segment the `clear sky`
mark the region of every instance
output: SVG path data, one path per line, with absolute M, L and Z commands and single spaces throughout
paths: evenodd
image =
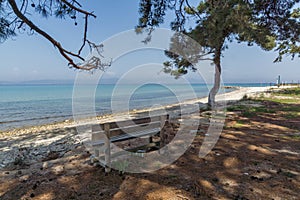
M 75 78 L 77 71 L 68 68 L 67 62 L 47 40 L 36 34 L 29 36 L 25 33 L 19 33 L 17 37 L 8 40 L 0 45 L 0 56 L 1 60 L 0 67 L 0 82 L 9 81 L 48 80 L 69 80 Z M 286 58 L 280 63 L 274 64 L 273 61 L 276 58 L 277 52 L 265 52 L 256 46 L 250 47 L 244 44 L 231 43 L 225 53 L 222 60 L 223 72 L 223 82 L 275 82 L 278 75 L 281 75 L 283 81 L 292 81 L 296 82 L 300 80 L 300 61 L 298 57 L 292 62 L 290 58 Z M 118 33 L 132 29 L 136 26 L 138 19 L 138 5 L 139 1 L 129 0 L 101 0 L 101 4 L 91 0 L 84 4 L 84 8 L 95 12 L 97 19 L 90 19 L 88 36 L 90 40 L 99 43 Z M 81 44 L 83 20 L 78 20 L 78 26 L 74 26 L 74 22 L 69 20 L 50 19 L 41 19 L 37 17 L 31 19 L 38 24 L 43 29 L 47 31 L 67 48 L 73 51 L 77 51 Z M 108 70 L 105 76 L 111 78 L 120 76 L 136 64 L 144 64 L 141 62 L 132 62 L 136 59 L 147 63 L 163 61 L 163 51 L 145 51 L 141 53 L 131 54 L 124 58 L 113 64 L 112 68 Z M 203 63 L 212 75 L 213 71 L 213 67 L 208 63 Z M 168 22 L 161 27 L 169 28 Z M 198 78 L 191 73 L 190 78 Z M 143 74 L 140 78 L 148 74 Z

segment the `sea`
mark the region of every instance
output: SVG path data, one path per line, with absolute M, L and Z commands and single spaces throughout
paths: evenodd
M 0 131 L 4 131 L 18 128 L 34 126 L 53 123 L 73 119 L 74 99 L 81 104 L 80 109 L 76 111 L 76 115 L 81 115 L 83 118 L 88 116 L 109 114 L 113 112 L 147 108 L 154 106 L 161 106 L 181 102 L 185 100 L 193 99 L 207 96 L 211 86 L 203 84 L 179 85 L 170 85 L 148 84 L 140 86 L 133 84 L 124 85 L 104 84 L 96 86 L 87 85 L 74 88 L 73 84 L 16 84 L 0 85 Z M 269 84 L 254 83 L 248 84 L 229 83 L 224 85 L 248 87 L 253 87 L 268 86 Z M 221 92 L 228 92 L 233 90 L 233 88 L 221 89 Z M 91 112 L 91 101 L 94 109 Z

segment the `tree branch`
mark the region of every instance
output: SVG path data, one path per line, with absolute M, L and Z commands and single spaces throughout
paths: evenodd
M 192 6 L 190 6 L 190 5 L 188 1 L 189 0 L 186 0 L 186 4 L 190 9 L 194 11 L 198 18 L 201 20 L 201 17 L 197 11 L 196 12 Z
M 85 21 L 84 34 L 82 46 L 80 48 L 78 52 L 78 55 L 80 55 L 82 50 L 83 50 L 84 47 L 86 43 L 87 39 L 87 33 L 88 29 L 87 31 L 88 27 L 88 15 L 85 16 Z
M 8 0 L 8 2 L 11 7 L 13 11 L 16 15 L 22 22 L 23 23 L 27 24 L 31 29 L 35 31 L 41 35 L 49 41 L 57 48 L 60 53 L 69 63 L 69 65 L 77 69 L 85 70 L 89 70 L 97 68 L 101 68 L 97 65 L 93 66 L 85 66 L 83 65 L 81 66 L 75 63 L 73 59 L 69 56 L 72 56 L 78 58 L 84 62 L 84 58 L 83 58 L 78 54 L 73 53 L 63 48 L 59 42 L 52 37 L 47 33 L 38 27 L 23 14 L 19 9 L 15 1 L 16 0 Z M 89 15 L 96 17 L 92 14 L 77 8 L 68 2 L 66 4 L 69 6 L 76 8 L 76 10 L 86 15 L 86 20 Z M 83 46 L 85 45 L 87 28 L 87 23 L 85 27 L 84 41 Z M 79 54 L 82 51 L 80 50 Z M 64 0 L 61 1 L 65 2 Z M 99 64 L 99 63 L 100 62 L 96 63 Z
M 77 7 L 65 0 L 61 0 L 61 2 L 65 3 L 67 6 L 81 13 L 89 16 L 94 16 L 92 17 L 96 18 L 96 14 L 95 16 L 92 12 L 88 12 Z
M 213 61 L 215 60 L 211 58 L 200 58 L 199 60 L 204 61 L 206 60 Z

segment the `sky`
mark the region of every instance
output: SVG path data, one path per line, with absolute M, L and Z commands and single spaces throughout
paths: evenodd
M 38 34 L 30 35 L 26 33 L 18 33 L 17 37 L 9 39 L 0 45 L 0 56 L 1 60 L 0 67 L 0 82 L 17 82 L 37 80 L 73 80 L 77 75 L 78 71 L 68 68 L 67 62 L 49 42 Z M 255 46 L 249 47 L 244 44 L 238 44 L 234 42 L 229 45 L 229 49 L 225 50 L 222 60 L 222 65 L 223 69 L 222 76 L 223 82 L 230 83 L 236 82 L 245 83 L 274 83 L 280 74 L 282 81 L 295 82 L 300 81 L 300 62 L 299 57 L 292 61 L 290 58 L 286 58 L 280 63 L 272 63 L 277 56 L 277 52 L 266 52 Z M 89 24 L 88 39 L 98 44 L 108 41 L 126 31 L 131 30 L 137 25 L 139 15 L 138 12 L 138 5 L 139 1 L 129 0 L 101 0 L 101 3 L 96 3 L 92 1 L 83 1 L 83 7 L 87 10 L 93 11 L 97 15 L 97 19 L 90 18 Z M 64 47 L 68 49 L 76 52 L 82 43 L 83 20 L 78 19 L 78 26 L 74 26 L 74 22 L 70 20 L 62 20 L 50 18 L 46 19 L 42 19 L 38 17 L 32 16 L 32 20 L 56 39 L 61 42 Z M 114 79 L 122 76 L 139 65 L 149 66 L 148 63 L 161 63 L 165 61 L 163 50 L 153 49 L 142 49 L 137 51 L 133 51 L 126 54 L 115 60 L 110 68 L 104 73 L 103 78 L 108 79 Z M 197 73 L 189 73 L 188 78 L 196 82 L 202 78 L 207 76 L 208 81 L 212 81 L 214 68 L 209 62 L 203 62 Z M 135 77 L 137 79 L 143 79 L 147 78 L 149 68 L 144 67 L 146 73 L 142 73 Z M 125 38 L 118 43 L 119 46 L 106 47 L 112 49 L 121 46 L 131 45 L 126 43 L 127 39 Z M 167 17 L 166 24 L 162 25 L 163 28 L 169 28 L 169 20 Z M 83 58 L 89 54 L 87 50 L 83 52 Z M 92 78 L 90 73 L 87 73 L 86 78 Z

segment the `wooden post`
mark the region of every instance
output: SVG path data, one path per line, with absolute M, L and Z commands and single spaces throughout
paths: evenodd
M 162 153 L 163 153 L 161 150 L 161 149 L 165 144 L 165 135 L 163 130 L 165 123 L 168 118 L 168 114 L 166 117 L 166 115 L 162 115 L 161 117 L 160 115 L 160 148 L 159 152 Z
M 149 138 L 149 142 L 150 144 L 153 143 L 153 137 L 151 135 Z
M 94 150 L 94 154 L 97 159 L 100 155 L 100 152 L 98 148 L 97 150 L 97 146 Z
M 110 136 L 110 125 L 111 124 L 108 123 L 104 124 L 104 129 L 106 137 L 105 138 L 105 145 L 104 143 L 105 147 L 104 147 L 105 149 L 105 172 L 107 172 L 107 173 L 111 171 L 111 157 Z
M 99 157 L 100 153 L 99 148 L 98 150 L 98 146 L 97 146 L 95 147 L 94 148 L 94 155 L 97 159 Z M 97 136 L 96 138 L 94 132 L 95 132 L 92 127 L 92 132 L 91 139 L 92 143 L 97 141 Z

